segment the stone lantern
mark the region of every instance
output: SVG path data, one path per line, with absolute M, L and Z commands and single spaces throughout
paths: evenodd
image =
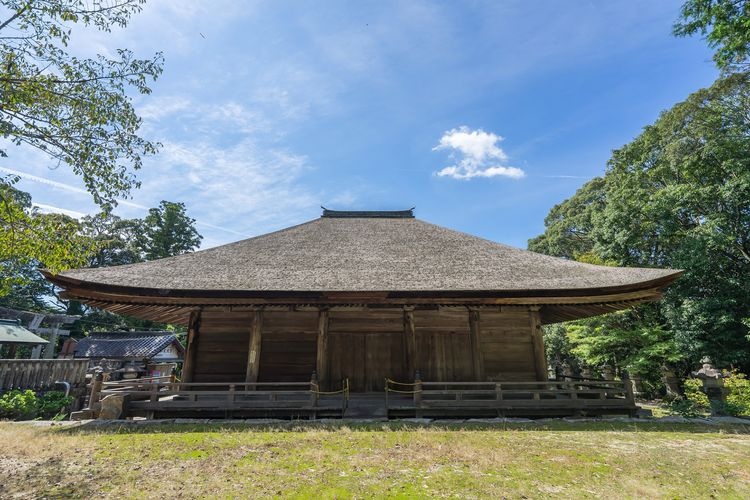
M 713 366 L 710 358 L 705 357 L 700 361 L 703 363 L 701 369 L 692 373 L 692 376 L 701 380 L 703 386 L 703 390 L 710 400 L 724 400 L 725 393 L 722 372 Z

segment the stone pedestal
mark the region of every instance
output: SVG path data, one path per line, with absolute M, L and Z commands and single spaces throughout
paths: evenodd
M 703 391 L 711 402 L 724 402 L 726 397 L 726 390 L 723 381 L 723 373 L 712 365 L 710 358 L 706 357 L 701 360 L 703 364 L 701 369 L 692 373 L 693 377 L 698 378 L 703 383 Z M 711 415 L 720 414 L 721 405 L 711 404 Z

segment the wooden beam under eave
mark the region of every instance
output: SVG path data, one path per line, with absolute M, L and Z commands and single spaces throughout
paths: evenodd
M 181 377 L 181 381 L 187 383 L 193 382 L 194 378 L 196 360 L 200 334 L 200 328 L 201 310 L 195 310 L 190 312 L 190 317 L 188 325 L 188 332 L 185 359 L 183 365 Z
M 481 349 L 481 332 L 480 323 L 481 319 L 479 310 L 472 308 L 469 311 L 469 320 L 473 369 L 475 381 L 485 381 L 483 357 Z
M 328 364 L 328 341 L 329 313 L 327 309 L 322 308 L 319 310 L 317 336 L 316 363 L 316 370 L 319 386 L 325 390 L 329 389 L 328 378 L 329 371 Z
M 546 356 L 543 339 L 541 317 L 539 307 L 529 307 L 530 325 L 535 364 L 535 372 L 537 380 L 542 381 L 548 380 L 548 372 Z
M 281 305 L 298 303 L 312 305 L 320 304 L 324 305 L 347 304 L 353 303 L 354 298 L 347 296 L 326 298 L 294 297 L 277 298 L 195 297 L 157 296 L 103 292 L 86 289 L 71 288 L 60 294 L 63 298 L 86 301 L 98 300 L 112 303 L 194 307 L 199 306 Z M 520 297 L 430 297 L 392 298 L 373 300 L 372 304 L 402 306 L 428 304 L 463 305 L 518 305 L 523 306 L 560 304 L 565 305 L 576 305 L 641 300 L 659 300 L 663 293 L 657 288 L 631 292 L 597 295 L 577 296 L 563 295 L 542 297 L 538 296 Z M 371 303 L 367 301 L 361 304 Z
M 261 347 L 262 339 L 262 330 L 263 310 L 255 310 L 250 331 L 247 364 L 245 381 L 254 383 L 258 381 L 258 377 L 260 364 Z

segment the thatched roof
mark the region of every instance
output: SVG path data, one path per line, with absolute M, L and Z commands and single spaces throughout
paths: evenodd
M 363 292 L 386 291 L 417 292 L 497 292 L 557 294 L 595 289 L 600 291 L 634 289 L 671 282 L 680 272 L 665 269 L 608 267 L 585 264 L 526 251 L 431 224 L 408 216 L 327 211 L 327 216 L 279 231 L 206 250 L 149 262 L 104 268 L 70 270 L 52 278 L 61 285 L 86 285 L 159 290 L 161 294 L 180 295 L 181 291 L 312 292 Z

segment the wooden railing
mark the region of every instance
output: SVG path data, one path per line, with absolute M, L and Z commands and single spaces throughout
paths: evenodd
M 89 408 L 94 411 L 101 409 L 102 401 L 109 396 L 126 396 L 123 406 L 124 415 L 141 412 L 157 412 L 224 411 L 228 412 L 243 410 L 268 411 L 283 410 L 309 412 L 340 409 L 342 417 L 346 409 L 349 396 L 348 380 L 342 380 L 342 390 L 321 392 L 316 381 L 306 382 L 241 382 L 231 383 L 181 382 L 165 377 L 146 379 L 136 379 L 104 382 L 96 381 L 92 386 Z
M 70 383 L 71 390 L 83 389 L 86 384 L 86 374 L 89 364 L 89 359 L 0 359 L 0 392 L 16 389 L 46 390 L 53 388 L 57 381 Z
M 517 412 L 530 411 L 568 411 L 572 413 L 587 412 L 604 412 L 608 410 L 632 413 L 637 409 L 629 381 L 583 380 L 579 381 L 517 382 L 431 382 L 418 380 L 412 383 L 402 383 L 386 380 L 386 412 L 391 410 L 389 393 L 411 394 L 411 398 L 407 401 L 402 397 L 399 403 L 402 410 L 412 406 L 418 417 L 424 410 L 467 411 L 480 409 Z

